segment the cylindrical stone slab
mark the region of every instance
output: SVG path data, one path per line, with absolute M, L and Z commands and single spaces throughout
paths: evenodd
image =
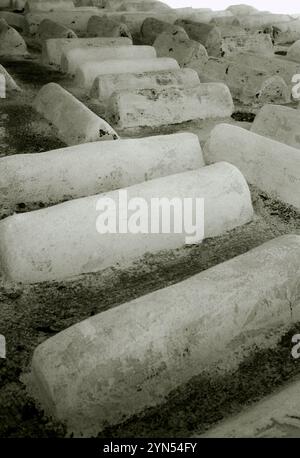
M 268 104 L 261 108 L 254 121 L 251 128 L 251 131 L 257 134 L 270 138 L 279 142 L 284 143 L 295 148 L 300 148 L 300 135 L 299 131 L 300 121 L 300 110 L 295 109 L 278 105 Z
M 186 67 L 191 68 L 199 72 L 208 59 L 208 55 L 204 46 L 199 42 L 192 40 L 185 36 L 187 33 L 182 34 L 181 32 L 176 33 L 162 32 L 156 39 L 153 44 L 153 46 L 156 50 L 158 57 L 170 57 L 176 59 L 179 64 L 182 68 Z
M 288 48 L 287 54 L 286 56 L 288 60 L 292 60 L 300 63 L 300 39 L 299 39 Z
M 103 0 L 104 4 L 103 7 L 104 5 L 105 10 L 110 11 L 115 11 L 122 5 L 123 1 L 124 0 Z
M 296 41 L 300 39 L 300 19 L 296 19 L 289 22 L 287 22 L 276 24 L 276 26 L 274 30 L 274 38 L 276 43 L 279 44 L 291 44 Z
M 231 438 L 272 439 L 291 439 L 300 437 L 300 424 L 299 420 L 300 400 L 300 382 L 299 376 L 295 379 L 293 376 L 293 381 L 283 386 L 281 386 L 263 399 L 257 403 L 245 409 L 237 415 L 226 419 L 218 425 L 202 435 L 197 437 L 204 438 Z M 291 341 L 291 348 L 293 344 Z
M 72 200 L 46 209 L 10 216 L 0 222 L 0 263 L 3 276 L 13 282 L 32 283 L 70 278 L 81 274 L 98 271 L 113 266 L 128 267 L 148 253 L 154 254 L 163 250 L 178 249 L 186 244 L 186 232 L 165 231 L 159 230 L 153 234 L 148 227 L 146 232 L 133 232 L 121 229 L 115 232 L 98 233 L 97 222 L 102 213 L 97 208 L 100 199 L 112 199 L 118 207 L 123 204 L 119 202 L 120 195 L 118 190 L 103 194 Z M 142 199 L 149 209 L 154 198 L 174 199 L 199 198 L 204 199 L 205 213 L 205 221 L 194 213 L 193 225 L 196 218 L 198 227 L 201 232 L 203 221 L 205 226 L 204 237 L 214 237 L 251 221 L 253 214 L 250 192 L 243 175 L 232 164 L 221 163 L 196 170 L 159 178 L 123 189 L 126 193 L 127 202 L 137 198 Z M 155 222 L 150 215 L 149 219 L 151 226 Z M 126 224 L 128 228 L 128 218 L 124 216 Z M 128 209 L 128 216 L 133 214 Z
M 269 336 L 272 331 L 280 331 L 300 319 L 298 295 L 300 284 L 300 236 L 289 235 L 268 242 L 246 253 L 198 274 L 184 281 L 157 291 L 94 316 L 73 326 L 42 343 L 34 352 L 29 387 L 47 414 L 64 423 L 68 431 L 76 436 L 95 436 L 107 426 L 118 424 L 150 407 L 163 404 L 170 392 L 202 373 L 216 369 L 226 360 L 228 369 L 235 368 L 255 345 L 268 348 L 272 345 Z
M 221 56 L 226 57 L 231 55 L 235 53 L 246 52 L 254 52 L 259 54 L 268 55 L 274 55 L 274 49 L 272 41 L 270 34 L 264 33 L 261 31 L 250 32 L 246 29 L 239 26 L 225 27 L 221 26 L 219 29 L 222 37 L 222 41 L 220 50 L 219 54 L 213 54 L 217 57 Z
M 253 102 L 258 103 L 289 103 L 291 100 L 290 96 L 291 92 L 290 88 L 282 77 L 278 76 L 272 76 L 272 70 L 264 69 L 261 65 L 261 68 L 256 68 L 256 66 L 243 63 L 235 55 L 225 59 L 210 59 L 204 64 L 199 72 L 202 82 L 213 81 L 222 81 L 227 84 L 233 97 L 245 103 Z
M 272 103 L 285 104 L 291 102 L 291 93 L 290 89 L 282 77 L 278 76 L 272 76 L 264 81 L 259 92 L 256 96 L 258 101 L 262 104 L 267 103 Z
M 106 101 L 115 91 L 119 91 L 141 89 L 153 89 L 164 88 L 172 86 L 186 88 L 192 88 L 198 86 L 200 82 L 198 75 L 195 71 L 187 67 L 186 69 L 167 71 L 148 72 L 140 73 L 112 74 L 98 76 L 95 80 L 90 94 L 92 98 L 95 98 L 101 101 Z
M 110 11 L 117 11 L 122 4 L 123 4 L 123 0 L 103 0 L 104 4 L 103 7 L 104 5 L 105 10 Z M 142 1 L 144 0 L 139 0 Z
M 73 0 L 75 7 L 87 7 L 92 6 L 100 8 L 106 8 L 106 6 L 107 0 Z
M 119 6 L 118 11 L 138 12 L 141 11 L 160 11 L 169 10 L 172 8 L 166 4 L 162 2 L 158 1 L 130 1 L 126 0 Z
M 195 90 L 195 92 L 200 102 L 200 119 L 210 119 L 223 118 L 230 117 L 233 113 L 234 109 L 234 105 L 230 91 L 226 84 L 218 83 L 201 83 Z M 193 92 L 194 88 L 188 91 Z
M 300 210 L 300 157 L 299 150 L 241 128 L 235 126 L 224 124 L 219 124 L 212 131 L 204 149 L 205 159 L 207 163 L 211 163 L 221 161 L 227 161 L 233 164 L 240 169 L 249 183 L 255 185 L 259 188 L 286 203 L 294 206 Z
M 239 16 L 238 17 L 240 24 L 246 27 L 251 28 L 256 28 L 258 27 L 272 25 L 280 23 L 289 22 L 293 20 L 291 16 L 284 14 L 261 13 L 259 14 L 253 14 L 249 15 Z
M 97 10 L 93 9 L 88 9 L 86 12 L 78 8 L 74 8 L 74 10 L 65 11 L 65 10 L 45 12 L 29 13 L 25 15 L 25 28 L 26 34 L 34 36 L 37 32 L 39 25 L 43 19 L 49 19 L 55 22 L 59 22 L 67 27 L 72 29 L 77 34 L 82 35 L 86 34 L 87 27 L 88 21 L 92 15 L 97 14 Z
M 180 33 L 185 35 L 186 39 L 188 36 L 183 28 L 177 25 L 172 24 L 153 18 L 146 18 L 141 27 L 141 37 L 144 44 L 152 45 L 159 34 L 163 32 L 167 32 L 172 34 Z
M 61 59 L 61 71 L 70 75 L 74 75 L 78 67 L 86 62 L 94 61 L 98 64 L 106 60 L 125 60 L 152 59 L 156 58 L 156 52 L 154 47 L 146 46 L 135 46 L 132 45 L 128 46 L 114 46 L 90 48 L 75 48 L 64 52 Z M 130 63 L 127 63 L 128 67 L 130 68 Z
M 34 11 L 46 11 L 48 12 L 56 10 L 70 10 L 74 9 L 74 5 L 73 1 L 69 0 L 27 0 L 25 6 L 25 13 L 31 12 Z
M 139 59 L 135 60 L 131 59 L 130 62 L 127 60 L 109 60 L 101 62 L 91 62 L 91 61 L 81 64 L 77 69 L 74 82 L 76 86 L 90 90 L 97 76 L 111 74 L 140 73 L 158 71 L 171 71 L 180 69 L 179 65 L 175 59 L 169 58 L 158 58 L 154 59 Z
M 234 17 L 231 12 L 227 11 L 214 11 L 207 9 L 204 11 L 206 9 L 202 8 L 191 8 L 189 12 L 187 9 L 183 9 L 187 12 L 182 11 L 181 12 L 179 8 L 179 13 L 177 13 L 178 19 L 183 20 L 187 20 L 195 22 L 204 23 L 208 24 L 215 18 L 234 18 Z M 175 11 L 178 12 L 178 10 L 176 7 Z
M 52 38 L 68 38 L 72 39 L 77 38 L 77 36 L 73 30 L 64 26 L 64 25 L 60 24 L 48 19 L 44 19 L 40 24 L 38 29 L 37 36 L 40 41 L 46 40 Z
M 229 17 L 218 17 L 211 19 L 210 24 L 214 24 L 217 26 L 240 26 L 240 23 L 237 17 L 233 16 Z
M 219 50 L 221 45 L 222 40 L 220 31 L 214 24 L 210 24 L 202 23 L 186 20 L 178 20 L 174 23 L 184 28 L 188 35 L 190 39 L 200 42 L 206 49 L 208 54 L 214 56 L 216 53 L 216 49 Z
M 119 138 L 117 134 L 109 124 L 94 113 L 71 94 L 56 83 L 50 83 L 42 87 L 37 95 L 33 103 L 33 107 L 54 126 L 57 136 L 68 145 L 73 145 L 96 141 L 114 140 Z
M 144 21 L 149 17 L 157 19 L 172 24 L 177 20 L 177 16 L 174 10 L 169 10 L 167 11 L 163 11 L 157 12 L 159 11 L 151 12 L 152 11 L 144 12 L 137 12 L 133 13 L 127 12 L 122 13 L 121 11 L 120 21 L 125 23 L 129 28 L 130 32 L 134 35 L 139 35 L 140 33 L 141 27 Z
M 1 18 L 0 19 L 0 34 L 2 34 L 2 33 L 7 31 L 11 28 L 10 27 L 5 19 Z
M 4 19 L 1 19 L 2 25 L 0 32 L 0 56 L 3 57 L 20 56 L 24 56 L 28 55 L 27 48 L 26 44 L 23 38 L 18 31 L 8 25 Z
M 213 12 L 211 8 L 196 8 L 198 9 L 191 7 L 182 7 L 178 8 L 174 8 L 175 11 L 179 19 L 189 19 L 195 12 L 199 13 L 201 12 L 205 14 L 212 14 Z
M 292 79 L 294 75 L 300 73 L 300 63 L 293 62 L 281 57 L 273 56 L 269 56 L 252 53 L 244 52 L 237 55 L 231 56 L 232 61 L 239 65 L 245 65 L 252 68 L 259 70 L 268 72 L 269 76 L 274 76 L 274 75 L 282 77 L 288 86 L 292 89 Z
M 287 54 L 287 59 L 289 60 L 293 60 L 297 62 L 300 62 L 300 39 L 299 39 L 288 49 Z
M 226 11 L 230 11 L 234 16 L 239 16 L 256 14 L 260 12 L 255 8 L 249 5 L 239 4 L 241 5 L 235 4 L 237 5 L 232 5 L 227 8 Z
M 154 128 L 196 120 L 215 118 L 225 118 L 232 115 L 234 108 L 230 92 L 226 85 L 218 83 L 209 83 L 207 84 L 201 84 L 197 87 L 189 90 L 184 90 L 179 87 L 170 87 L 163 89 L 146 89 L 114 92 L 108 101 L 107 105 L 106 118 L 117 128 L 124 129 L 150 127 Z
M 15 13 L 8 11 L 0 11 L 0 17 L 1 19 L 5 19 L 7 23 L 18 31 L 21 32 L 24 30 L 25 26 L 25 19 L 23 15 Z
M 119 22 L 115 20 L 104 17 L 97 16 L 95 15 L 90 18 L 88 22 L 87 29 L 87 34 L 91 37 L 127 37 L 132 39 L 131 33 L 126 25 Z
M 213 19 L 214 15 L 212 10 L 208 8 L 207 9 L 201 8 L 197 8 L 188 7 L 184 8 L 175 8 L 174 11 L 175 11 L 177 15 L 177 19 L 182 20 L 191 20 L 198 21 L 202 23 L 208 23 Z M 232 16 L 231 13 L 230 16 Z
M 98 37 L 94 38 L 61 39 L 63 38 L 55 39 L 50 39 L 46 40 L 43 44 L 42 51 L 42 60 L 44 64 L 55 65 L 60 67 L 61 63 L 61 58 L 63 53 L 75 48 L 89 48 L 115 46 L 127 46 L 132 45 L 132 41 L 128 38 L 118 37 Z
M 190 93 L 178 87 L 170 87 L 163 89 L 153 89 L 129 90 L 115 92 L 108 101 L 107 106 L 106 117 L 112 125 L 119 129 L 124 129 L 150 127 L 154 128 L 176 124 L 199 119 L 200 107 L 200 102 L 194 93 Z
M 140 31 L 143 21 L 149 17 L 173 24 L 177 18 L 176 14 L 173 10 L 157 11 L 125 12 L 127 11 L 109 11 L 106 9 L 98 15 L 104 16 L 117 21 L 120 23 L 125 23 L 127 26 L 132 36 L 136 36 L 140 37 Z
M 15 11 L 16 10 L 22 11 L 25 6 L 26 0 L 12 0 L 11 5 Z
M 26 211 L 38 208 L 41 203 L 43 207 L 69 200 L 110 191 L 157 178 L 199 168 L 205 166 L 198 137 L 190 133 L 179 133 L 175 134 L 136 139 L 127 139 L 116 141 L 94 142 L 42 153 L 15 155 L 0 158 L 0 206 L 6 214 L 13 212 L 22 207 Z

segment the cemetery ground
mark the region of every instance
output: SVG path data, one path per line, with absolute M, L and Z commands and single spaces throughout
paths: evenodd
M 98 273 L 86 274 L 75 280 L 30 285 L 10 286 L 0 278 L 0 331 L 7 339 L 7 358 L 0 361 L 0 437 L 65 437 L 64 427 L 44 417 L 26 391 L 22 382 L 26 377 L 34 350 L 41 342 L 74 324 L 98 313 L 153 291 L 178 282 L 236 256 L 245 253 L 267 241 L 284 234 L 300 234 L 300 213 L 293 208 L 273 199 L 258 189 L 251 187 L 255 218 L 251 223 L 233 230 L 223 236 L 204 240 L 202 244 L 143 258 L 130 269 L 124 270 L 113 268 Z M 281 335 L 273 336 L 274 344 L 267 350 L 253 348 L 244 362 L 229 372 L 221 370 L 213 377 L 209 374 L 202 374 L 169 394 L 167 401 L 163 406 L 152 408 L 118 426 L 107 428 L 100 435 L 106 437 L 189 437 L 194 431 L 203 432 L 216 422 L 273 392 L 276 388 L 300 373 L 300 362 L 291 357 L 292 336 L 300 332 L 300 322 L 291 329 L 283 329 Z M 39 64 L 34 58 L 11 62 L 1 62 L 15 79 L 25 90 L 10 99 L 0 99 L 0 157 L 12 154 L 48 151 L 64 146 L 52 133 L 47 124 L 33 110 L 29 105 L 40 88 L 48 82 L 57 82 L 68 90 L 68 83 L 60 73 Z M 194 123 L 170 127 L 159 133 L 170 133 L 176 131 L 190 131 L 198 134 L 202 145 L 212 127 L 212 121 L 200 123 L 202 127 Z M 250 127 L 255 115 L 248 107 L 239 107 L 229 122 L 245 127 Z M 140 132 L 139 136 L 158 134 L 150 131 Z

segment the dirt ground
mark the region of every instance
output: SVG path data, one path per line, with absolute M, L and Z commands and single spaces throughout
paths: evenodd
M 172 284 L 243 253 L 269 240 L 284 234 L 300 234 L 300 212 L 277 201 L 252 186 L 251 191 L 256 215 L 254 221 L 223 236 L 206 240 L 199 246 L 188 247 L 154 256 L 146 256 L 129 270 L 110 269 L 96 274 L 88 274 L 71 281 L 26 286 L 6 284 L 0 277 L 0 331 L 7 339 L 7 360 L 0 360 L 0 437 L 65 437 L 64 427 L 46 418 L 29 397 L 21 380 L 29 369 L 33 351 L 41 342 L 77 322 L 132 299 L 168 285 Z M 300 373 L 300 363 L 290 357 L 292 335 L 300 332 L 300 322 L 282 336 L 276 348 L 265 350 L 253 349 L 251 356 L 235 370 L 212 380 L 208 375 L 202 374 L 169 395 L 165 405 L 151 409 L 119 426 L 105 430 L 101 435 L 107 437 L 188 437 L 196 430 L 201 432 L 228 415 L 239 412 L 242 408 L 270 393 L 278 386 Z M 40 66 L 37 61 L 30 59 L 26 61 L 3 63 L 25 92 L 0 100 L 0 157 L 12 154 L 40 152 L 65 146 L 55 137 L 47 124 L 31 109 L 30 104 L 38 89 L 48 82 L 55 81 L 67 86 L 68 82 L 59 73 Z M 231 121 L 247 127 L 254 119 L 254 114 L 238 109 Z M 188 130 L 196 132 L 203 143 L 213 124 L 187 125 Z

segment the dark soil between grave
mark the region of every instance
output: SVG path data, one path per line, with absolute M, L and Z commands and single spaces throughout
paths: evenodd
M 0 437 L 12 438 L 64 437 L 65 433 L 63 427 L 43 417 L 43 413 L 37 409 L 21 381 L 22 375 L 28 372 L 33 351 L 41 342 L 77 322 L 154 290 L 172 284 L 243 253 L 269 240 L 284 234 L 300 234 L 300 213 L 272 199 L 264 193 L 252 188 L 252 196 L 256 214 L 254 221 L 221 237 L 205 240 L 203 244 L 153 256 L 146 256 L 142 261 L 126 271 L 110 269 L 101 273 L 85 275 L 73 281 L 26 286 L 9 285 L 0 280 L 0 331 L 7 339 L 7 360 L 0 360 Z M 217 421 L 272 392 L 275 388 L 300 373 L 300 363 L 291 358 L 291 336 L 300 332 L 300 322 L 282 338 L 276 348 L 267 350 L 253 349 L 253 354 L 233 372 L 211 379 L 203 374 L 169 395 L 164 406 L 151 409 L 123 424 L 106 430 L 100 435 L 108 437 L 187 437 L 196 430 L 202 432 Z M 26 91 L 23 95 L 0 101 L 0 155 L 45 151 L 63 146 L 47 129 L 40 133 L 40 121 L 29 105 L 37 89 L 48 81 L 59 81 L 60 76 L 55 73 L 50 74 L 31 62 L 23 67 L 23 63 L 8 63 L 6 67 Z M 33 74 L 31 79 L 28 75 L 28 67 Z

